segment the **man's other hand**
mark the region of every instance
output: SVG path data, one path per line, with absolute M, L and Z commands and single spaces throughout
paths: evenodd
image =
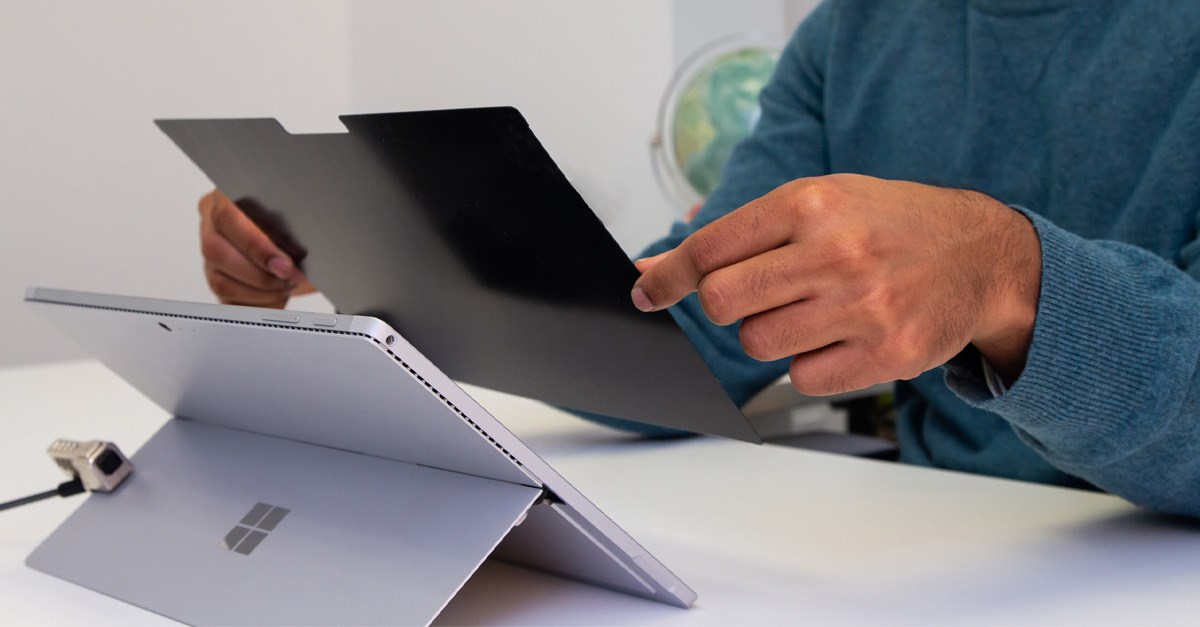
M 218 190 L 214 190 L 199 200 L 201 250 L 205 265 L 204 270 L 210 288 L 222 303 L 282 308 L 291 295 L 310 293 L 316 290 L 288 256 L 231 201 Z
M 695 290 L 707 317 L 722 326 L 742 320 L 739 338 L 748 355 L 763 361 L 791 357 L 790 378 L 799 392 L 818 395 L 839 393 L 897 379 L 909 379 L 946 362 L 971 342 L 1009 383 L 1019 377 L 1031 341 L 1040 286 L 1041 248 L 1032 224 L 1020 213 L 981 193 L 853 175 L 833 175 L 793 181 L 699 229 L 672 251 L 636 262 L 643 274 L 632 290 L 633 303 L 644 312 L 668 308 Z

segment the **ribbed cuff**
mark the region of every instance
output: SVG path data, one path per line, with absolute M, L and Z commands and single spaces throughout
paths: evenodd
M 1185 391 L 1177 385 L 1172 389 L 1160 389 L 1164 372 L 1188 365 L 1178 360 L 1188 358 L 1169 349 L 1163 334 L 1176 325 L 1164 320 L 1164 308 L 1156 307 L 1152 284 L 1154 273 L 1190 280 L 1149 253 L 1124 244 L 1090 242 L 1059 228 L 1044 218 L 1014 206 L 1032 221 L 1041 242 L 1042 258 L 1041 290 L 1032 343 L 1022 374 L 1002 398 L 982 398 L 975 378 L 960 394 L 975 406 L 998 413 L 1010 421 L 1028 443 L 1059 460 L 1073 465 L 1096 466 L 1110 463 L 1149 441 L 1162 426 L 1167 407 L 1181 402 Z

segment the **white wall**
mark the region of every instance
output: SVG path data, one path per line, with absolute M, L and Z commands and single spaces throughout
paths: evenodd
M 277 0 L 228 0 L 186 3 L 160 0 L 0 0 L 0 313 L 0 366 L 81 356 L 40 323 L 20 301 L 25 286 L 37 285 L 208 301 L 197 244 L 195 199 L 211 185 L 150 122 L 157 117 L 279 117 L 292 132 L 330 130 L 340 113 L 507 104 L 520 108 L 551 154 L 628 252 L 635 252 L 667 228 L 673 212 L 654 183 L 648 154 L 658 103 L 676 64 L 694 47 L 733 29 L 787 32 L 813 0 L 611 0 L 604 2 L 435 0 L 308 2 Z M 321 307 L 311 299 L 300 306 Z
M 563 2 L 559 0 L 402 2 L 379 1 L 353 2 L 350 19 L 351 103 L 361 111 L 379 111 L 509 104 L 519 108 L 556 162 L 628 252 L 641 247 L 667 228 L 672 214 L 663 196 L 657 190 L 649 164 L 649 141 L 653 132 L 658 98 L 672 69 L 671 4 L 644 0 L 609 0 L 605 2 Z
M 711 42 L 731 34 L 750 33 L 764 35 L 783 44 L 802 19 L 820 0 L 672 0 L 675 19 L 673 23 L 673 48 L 675 59 L 680 63 L 698 49 Z
M 346 13 L 339 3 L 247 2 L 242 0 L 195 3 L 124 0 L 102 2 L 41 0 L 34 2 L 2 1 L 0 9 L 0 255 L 0 366 L 79 356 L 79 352 L 41 324 L 21 301 L 26 286 L 38 285 L 210 301 L 201 273 L 195 201 L 211 185 L 151 123 L 157 117 L 273 115 L 298 122 L 335 115 L 348 107 Z

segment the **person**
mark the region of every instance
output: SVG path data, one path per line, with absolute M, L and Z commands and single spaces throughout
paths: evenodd
M 1097 487 L 1149 508 L 1200 517 L 1200 240 L 1200 4 L 1061 0 L 827 0 L 798 27 L 761 97 L 762 115 L 750 137 L 735 149 L 717 187 L 690 223 L 678 223 L 636 263 L 642 272 L 630 299 L 642 311 L 670 309 L 737 403 L 786 372 L 804 394 L 830 394 L 895 380 L 901 461 L 1059 485 Z M 295 291 L 312 289 L 285 256 L 216 191 L 201 201 L 203 243 L 210 285 L 223 301 L 280 306 Z

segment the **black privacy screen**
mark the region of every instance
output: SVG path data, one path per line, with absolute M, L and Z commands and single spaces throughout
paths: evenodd
M 451 378 L 564 406 L 662 426 L 758 442 L 758 437 L 667 312 L 647 314 L 635 310 L 628 295 L 638 274 L 632 263 L 547 154 L 520 113 L 511 107 L 341 116 L 348 133 L 291 135 L 274 119 L 163 120 L 156 123 L 218 186 L 295 258 L 312 281 L 341 312 L 383 318 Z

